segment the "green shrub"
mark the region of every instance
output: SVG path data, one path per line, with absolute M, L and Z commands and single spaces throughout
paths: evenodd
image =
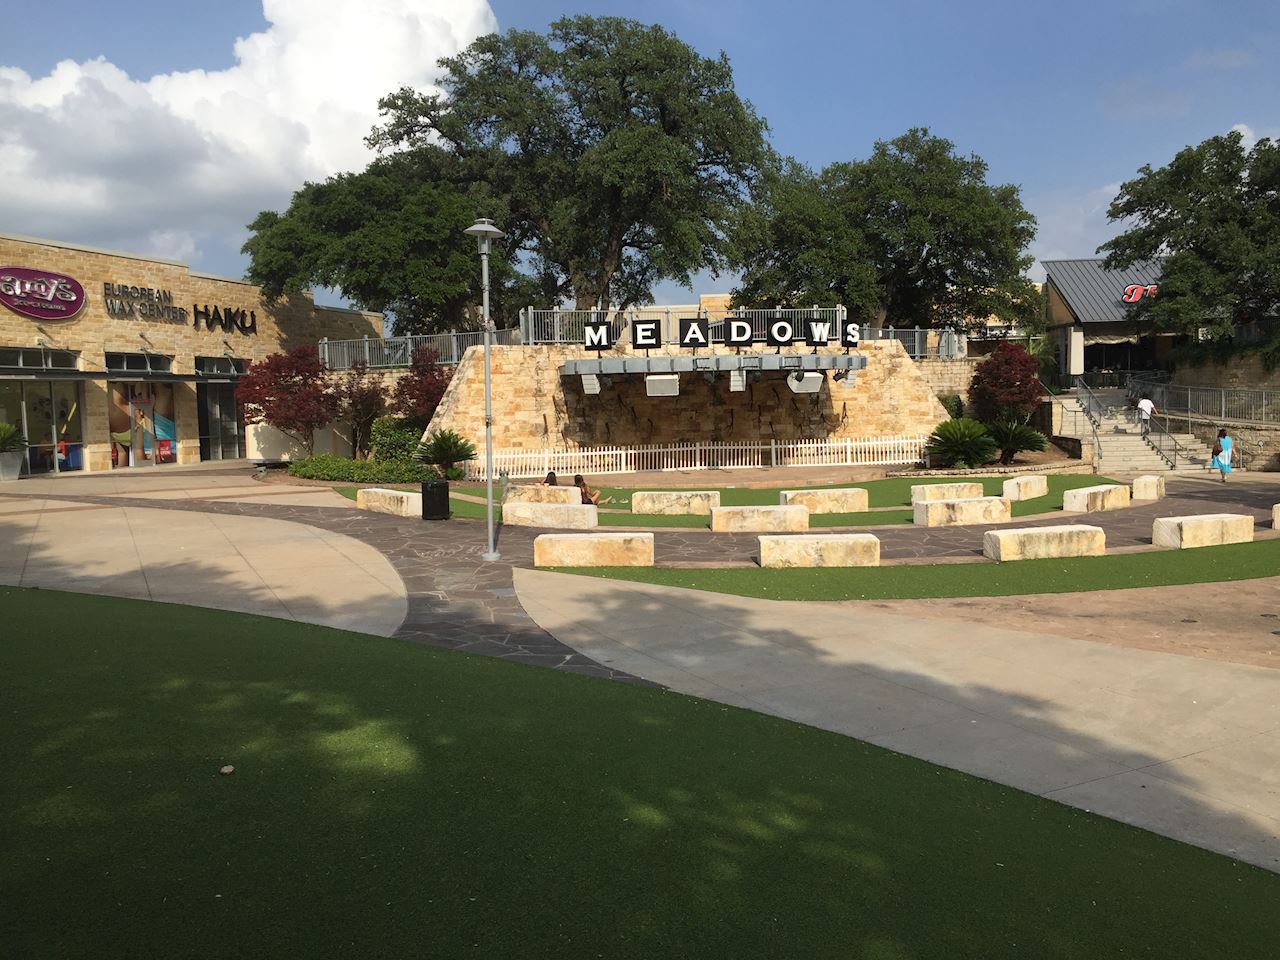
M 24 452 L 28 444 L 18 426 L 4 422 L 0 422 L 0 452 Z
M 1010 464 L 1017 453 L 1027 451 L 1043 451 L 1048 444 L 1045 435 L 1026 424 L 1010 421 L 1008 422 L 998 422 L 987 425 L 988 434 L 1000 450 L 1001 456 L 999 461 L 1003 464 Z
M 439 479 L 439 473 L 435 468 L 411 461 L 358 461 L 329 454 L 320 454 L 289 463 L 288 471 L 290 475 L 305 479 L 361 483 L 419 483 Z
M 926 449 L 932 461 L 936 460 L 946 467 L 960 466 L 977 467 L 995 459 L 997 452 L 997 446 L 982 423 L 972 419 L 961 418 L 945 421 L 938 425 L 927 444 Z
M 371 433 L 371 459 L 381 462 L 412 462 L 423 435 L 425 424 L 417 418 L 386 416 L 377 418 L 373 423 Z
M 941 394 L 937 397 L 952 419 L 964 418 L 964 399 L 958 394 Z
M 453 466 L 444 468 L 443 472 L 445 479 L 452 481 L 462 481 L 465 477 L 465 469 L 460 467 Z
M 452 430 L 438 430 L 433 432 L 419 445 L 415 459 L 425 463 L 440 465 L 446 468 L 451 467 L 461 461 L 473 460 L 476 456 L 476 448 L 471 442 Z

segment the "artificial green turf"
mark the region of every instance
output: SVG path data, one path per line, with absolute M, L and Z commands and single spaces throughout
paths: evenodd
M 817 729 L 685 696 L 268 618 L 66 593 L 0 588 L 3 789 L 0 793 L 0 955 L 17 958 L 468 958 L 911 958 L 1261 958 L 1275 955 L 1280 876 L 1080 811 Z
M 1163 551 L 1080 558 L 1032 560 L 1001 564 L 967 563 L 848 568 L 771 569 L 751 568 L 562 568 L 562 572 L 652 583 L 752 597 L 794 600 L 898 599 L 995 596 L 1088 591 L 1251 579 L 1280 575 L 1280 539 L 1179 551 Z

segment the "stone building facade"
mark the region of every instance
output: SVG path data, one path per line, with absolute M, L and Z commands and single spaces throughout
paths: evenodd
M 749 378 L 744 391 L 730 391 L 728 374 L 681 373 L 678 397 L 647 397 L 643 375 L 611 376 L 595 396 L 584 393 L 579 377 L 559 375 L 565 361 L 594 358 L 595 354 L 575 345 L 494 346 L 491 361 L 495 448 L 535 450 L 698 442 L 840 438 L 858 439 L 930 433 L 947 415 L 927 380 L 897 341 L 873 341 L 857 347 L 868 367 L 839 381 L 829 373 L 817 394 L 794 394 L 781 373 Z M 483 351 L 473 347 L 464 356 L 428 429 L 451 429 L 478 443 L 483 440 Z M 717 345 L 701 353 L 732 353 L 735 349 Z M 678 348 L 664 347 L 650 354 L 679 354 Z M 773 348 L 757 346 L 743 349 L 771 353 Z M 843 352 L 843 347 L 820 348 L 820 352 Z M 626 346 L 616 352 L 628 356 L 632 351 Z
M 30 444 L 26 466 L 30 472 L 103 471 L 118 466 L 180 464 L 245 456 L 250 440 L 234 397 L 235 380 L 249 362 L 324 338 L 382 336 L 382 315 L 315 305 L 309 294 L 267 303 L 258 288 L 245 282 L 198 273 L 179 262 L 22 237 L 0 236 L 0 421 L 19 423 Z

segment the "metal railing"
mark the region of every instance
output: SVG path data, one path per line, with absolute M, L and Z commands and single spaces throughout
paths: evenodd
M 1237 421 L 1256 423 L 1280 423 L 1280 390 L 1227 389 L 1181 385 L 1159 381 L 1146 375 L 1133 375 L 1127 383 L 1128 396 L 1132 401 L 1148 396 L 1160 411 L 1173 411 L 1220 422 Z
M 384 338 L 367 337 L 357 340 L 321 340 L 318 345 L 321 360 L 331 370 L 349 370 L 357 363 L 363 363 L 370 369 L 409 367 L 415 352 L 426 349 L 436 353 L 439 365 L 457 365 L 468 347 L 482 345 L 483 331 L 457 331 L 443 334 Z M 507 345 L 518 342 L 518 331 L 512 328 L 494 330 L 492 344 Z
M 587 447 L 567 449 L 500 449 L 494 451 L 494 473 L 512 478 L 540 477 L 551 471 L 564 475 L 590 475 L 687 470 L 822 466 L 907 465 L 922 463 L 928 438 L 922 434 L 859 439 L 837 438 L 785 441 L 736 441 L 647 445 L 632 447 Z M 466 463 L 469 479 L 484 479 L 484 464 L 477 459 Z

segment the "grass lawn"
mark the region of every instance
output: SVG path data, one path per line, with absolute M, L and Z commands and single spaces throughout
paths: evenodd
M 817 729 L 655 689 L 587 679 L 380 638 L 264 618 L 128 600 L 0 587 L 5 616 L 0 648 L 5 788 L 0 794 L 0 896 L 5 957 L 320 958 L 324 957 L 757 958 L 1238 958 L 1275 956 L 1280 877 L 1122 824 Z
M 1163 551 L 1082 558 L 1034 560 L 1000 564 L 974 563 L 849 568 L 784 569 L 571 568 L 561 572 L 654 583 L 752 597 L 792 600 L 898 599 L 945 597 L 971 597 L 1088 591 L 1251 579 L 1280 575 L 1280 539 L 1179 551 Z

